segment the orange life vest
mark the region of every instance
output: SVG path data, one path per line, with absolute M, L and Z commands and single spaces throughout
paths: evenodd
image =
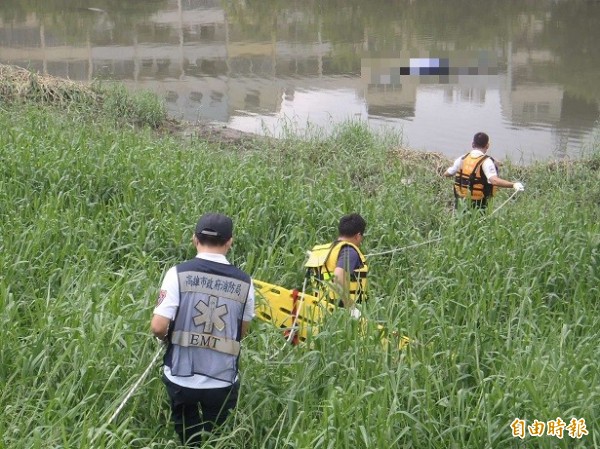
M 456 197 L 467 198 L 476 201 L 486 200 L 494 195 L 497 188 L 489 183 L 482 168 L 483 162 L 488 158 L 492 160 L 497 170 L 499 170 L 493 158 L 489 156 L 485 155 L 474 157 L 469 153 L 462 157 L 462 162 L 460 168 L 455 176 L 454 185 L 454 192 Z

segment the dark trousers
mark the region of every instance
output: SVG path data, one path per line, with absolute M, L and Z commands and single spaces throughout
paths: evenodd
M 202 431 L 211 432 L 214 428 L 223 424 L 230 412 L 237 405 L 239 386 L 238 382 L 229 387 L 212 389 L 195 389 L 183 387 L 173 383 L 163 376 L 163 380 L 170 398 L 172 415 L 175 429 L 184 445 L 199 446 L 202 442 Z M 201 417 L 199 407 L 203 413 Z
M 487 207 L 487 198 L 479 200 L 474 200 L 466 199 L 455 196 L 455 210 L 466 209 L 465 205 L 473 209 L 478 210 L 484 211 Z

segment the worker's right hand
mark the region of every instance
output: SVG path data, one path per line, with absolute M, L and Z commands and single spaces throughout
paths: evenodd
M 515 182 L 514 184 L 513 182 L 513 189 L 516 191 L 524 191 L 524 186 L 523 184 L 519 182 Z
M 351 307 L 350 309 L 349 307 L 349 312 L 352 318 L 357 319 L 359 319 L 361 316 L 361 312 L 355 307 Z

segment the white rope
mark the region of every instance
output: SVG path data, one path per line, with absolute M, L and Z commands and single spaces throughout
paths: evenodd
M 162 347 L 159 347 L 158 351 L 157 351 L 149 365 L 129 391 L 126 396 L 106 423 L 101 427 L 98 430 L 92 437 L 90 441 L 91 446 L 99 435 L 100 435 L 100 431 L 106 429 L 112 422 L 120 412 L 143 380 L 147 376 L 151 369 L 154 364 L 160 355 L 162 351 Z
M 158 351 L 157 351 L 152 360 L 146 369 L 137 381 L 132 387 L 124 399 L 104 426 L 107 427 L 117 416 L 143 380 L 148 374 L 161 353 L 162 351 L 162 347 L 159 347 Z
M 497 208 L 494 211 L 484 218 L 491 216 L 507 204 L 513 197 L 519 193 L 518 189 L 517 191 L 516 189 L 511 196 L 506 200 Z
M 373 253 L 365 255 L 365 257 L 370 257 L 382 255 L 404 250 L 432 243 L 439 241 L 443 239 L 443 237 L 439 237 L 434 239 L 419 243 L 403 247 L 393 249 L 377 253 Z
M 445 237 L 440 237 L 423 242 L 406 246 L 376 253 L 371 253 L 364 256 L 366 257 L 371 257 L 388 254 L 413 248 L 437 242 L 443 239 Z M 514 191 L 512 195 L 507 199 L 497 208 L 489 214 L 482 217 L 480 221 L 482 221 L 489 217 L 495 213 L 507 204 L 513 197 L 519 193 L 519 191 Z

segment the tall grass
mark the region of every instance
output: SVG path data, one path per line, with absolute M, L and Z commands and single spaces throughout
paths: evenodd
M 364 333 L 343 311 L 330 316 L 319 334 L 301 347 L 287 347 L 276 329 L 257 321 L 243 345 L 241 402 L 224 432 L 207 442 L 206 447 L 235 448 L 407 448 L 600 447 L 598 420 L 600 402 L 599 230 L 597 152 L 581 163 L 507 167 L 506 178 L 522 178 L 528 190 L 486 219 L 452 216 L 450 184 L 439 178 L 426 156 L 400 159 L 386 140 L 373 135 L 360 123 L 348 123 L 329 136 L 288 137 L 272 143 L 262 141 L 234 151 L 196 139 L 182 141 L 174 137 L 156 137 L 150 130 L 116 126 L 114 117 L 99 115 L 93 120 L 73 108 L 63 114 L 50 107 L 22 103 L 0 107 L 0 214 L 0 324 L 3 330 L 0 352 L 0 444 L 7 448 L 178 448 L 169 420 L 169 409 L 157 365 L 111 425 L 106 422 L 158 350 L 147 329 L 162 275 L 172 265 L 194 255 L 190 242 L 194 222 L 203 211 L 222 211 L 235 220 L 235 242 L 230 258 L 258 279 L 290 287 L 301 286 L 306 249 L 317 243 L 333 240 L 340 215 L 358 210 L 368 221 L 365 253 L 397 250 L 370 258 L 371 300 L 364 310 L 366 316 L 411 337 L 413 344 L 403 351 L 383 347 L 375 327 Z M 546 420 L 585 418 L 589 435 L 579 440 L 566 436 L 513 438 L 509 425 L 514 418 Z M 495 207 L 511 194 L 502 191 Z

